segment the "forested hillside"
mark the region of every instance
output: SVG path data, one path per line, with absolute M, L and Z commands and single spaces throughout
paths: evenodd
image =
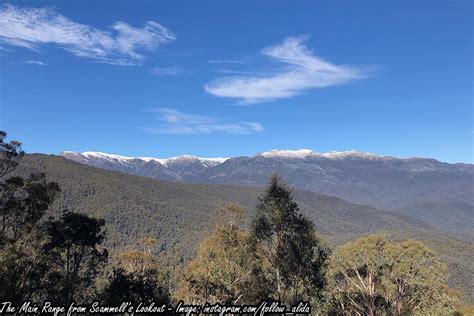
M 111 247 L 119 247 L 136 244 L 143 236 L 153 235 L 157 240 L 155 252 L 168 263 L 184 263 L 195 251 L 200 240 L 208 233 L 217 210 L 227 202 L 238 203 L 247 209 L 246 218 L 244 222 L 248 223 L 261 190 L 247 187 L 197 184 L 187 184 L 162 181 L 98 169 L 69 161 L 61 157 L 42 155 L 26 155 L 21 162 L 17 173 L 25 175 L 33 171 L 46 172 L 49 180 L 58 182 L 62 190 L 53 207 L 55 212 L 67 209 L 105 219 L 108 230 L 106 244 Z M 293 194 L 303 214 L 314 222 L 316 230 L 328 238 L 332 244 L 339 244 L 351 238 L 368 234 L 370 232 L 383 231 L 396 238 L 414 237 L 424 241 L 431 247 L 440 253 L 442 258 L 448 263 L 451 276 L 449 280 L 450 284 L 461 287 L 466 294 L 472 299 L 473 288 L 470 279 L 474 272 L 472 265 L 473 248 L 470 244 L 442 234 L 423 222 L 404 215 L 380 210 L 366 206 L 349 203 L 340 199 L 309 192 L 295 190 Z
M 474 208 L 474 202 L 472 186 L 474 182 L 474 170 L 471 164 L 451 164 L 428 158 L 408 158 L 384 157 L 358 151 L 319 153 L 309 150 L 275 150 L 259 154 L 252 157 L 237 157 L 213 160 L 203 158 L 184 156 L 166 159 L 125 157 L 103 153 L 89 152 L 82 153 L 68 152 L 60 153 L 66 158 L 96 167 L 164 180 L 183 182 L 253 186 L 262 187 L 273 172 L 277 172 L 285 178 L 291 186 L 300 189 L 338 197 L 353 203 L 359 203 L 386 210 L 391 210 L 420 219 L 440 229 L 470 241 L 474 240 L 472 229 L 474 222 L 472 215 Z

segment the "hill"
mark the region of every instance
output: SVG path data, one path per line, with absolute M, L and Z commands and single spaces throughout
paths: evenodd
M 108 233 L 107 246 L 118 248 L 133 244 L 141 237 L 151 235 L 157 238 L 158 244 L 155 250 L 169 263 L 175 265 L 184 262 L 195 250 L 196 246 L 212 224 L 216 210 L 226 203 L 239 203 L 247 209 L 247 221 L 252 215 L 252 211 L 261 189 L 239 186 L 179 183 L 163 181 L 100 169 L 73 162 L 58 156 L 36 155 L 28 155 L 22 160 L 19 170 L 20 174 L 27 174 L 33 171 L 45 172 L 50 180 L 58 182 L 63 190 L 54 205 L 53 212 L 58 213 L 65 208 L 106 219 Z M 303 213 L 315 222 L 316 229 L 336 244 L 351 238 L 377 231 L 384 231 L 395 236 L 409 236 L 414 234 L 443 255 L 451 268 L 456 267 L 450 280 L 451 284 L 463 286 L 465 291 L 472 294 L 472 288 L 468 288 L 460 281 L 468 279 L 472 273 L 472 246 L 465 242 L 443 235 L 426 223 L 408 216 L 347 202 L 338 198 L 301 190 L 295 190 L 294 195 Z
M 94 152 L 81 153 L 65 152 L 63 156 L 72 160 L 97 167 L 165 180 L 184 182 L 240 185 L 261 187 L 265 184 L 270 174 L 276 171 L 284 177 L 290 185 L 296 188 L 338 197 L 348 201 L 372 206 L 379 209 L 391 210 L 414 217 L 429 223 L 440 229 L 470 241 L 474 241 L 474 219 L 472 215 L 474 208 L 474 167 L 468 164 L 450 164 L 427 158 L 407 158 L 383 157 L 356 151 L 320 154 L 310 150 L 288 151 L 273 150 L 250 157 L 220 158 L 214 159 L 185 156 L 166 159 L 126 157 Z

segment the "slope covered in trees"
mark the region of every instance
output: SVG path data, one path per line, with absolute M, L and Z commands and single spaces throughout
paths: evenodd
M 57 156 L 37 155 L 27 155 L 20 164 L 18 172 L 25 175 L 35 170 L 47 173 L 48 178 L 59 183 L 62 189 L 52 207 L 55 212 L 65 209 L 99 217 L 105 219 L 108 233 L 105 243 L 110 248 L 119 248 L 127 245 L 138 246 L 138 240 L 148 235 L 152 235 L 158 240 L 153 247 L 153 253 L 158 254 L 161 262 L 183 263 L 194 254 L 200 241 L 211 228 L 217 210 L 226 203 L 234 203 L 242 205 L 247 211 L 242 224 L 249 226 L 257 198 L 263 190 L 247 187 L 172 183 L 93 168 L 72 162 Z M 474 292 L 469 277 L 474 273 L 471 263 L 473 250 L 471 245 L 451 237 L 441 234 L 425 223 L 406 216 L 390 212 L 386 212 L 363 205 L 352 204 L 337 198 L 296 190 L 293 195 L 302 213 L 314 223 L 316 230 L 327 237 L 331 244 L 336 245 L 356 237 L 366 235 L 371 232 L 384 231 L 395 238 L 414 238 L 425 241 L 431 247 L 440 252 L 441 258 L 447 263 L 450 274 L 449 283 L 461 287 L 468 296 Z
M 63 189 L 52 208 L 56 210 L 68 209 L 93 215 L 101 215 L 109 224 L 109 240 L 118 245 L 129 240 L 136 240 L 149 231 L 157 234 L 161 249 L 165 249 L 180 244 L 196 243 L 211 224 L 216 211 L 225 203 L 233 203 L 241 205 L 249 211 L 244 221 L 248 224 L 258 197 L 262 190 L 248 187 L 195 184 L 184 184 L 162 181 L 103 170 L 68 161 L 60 157 L 43 155 L 26 155 L 21 163 L 18 172 L 27 175 L 34 170 L 47 173 L 50 179 L 60 184 Z M 324 235 L 334 235 L 338 237 L 360 235 L 379 230 L 398 231 L 426 229 L 430 227 L 421 221 L 406 216 L 383 211 L 366 206 L 349 203 L 340 199 L 303 191 L 295 191 L 294 195 L 303 214 L 314 221 L 317 230 Z
M 113 262 L 109 261 L 109 251 L 101 246 L 106 235 L 104 220 L 65 210 L 56 217 L 45 216 L 61 189 L 57 183 L 48 180 L 46 174 L 34 172 L 27 177 L 13 174 L 24 154 L 20 143 L 13 141 L 5 142 L 6 133 L 0 131 L 0 290 L 0 314 L 36 314 L 40 313 L 69 314 L 85 313 L 82 311 L 71 311 L 71 306 L 79 304 L 88 306 L 95 301 L 113 303 L 114 299 L 127 300 L 136 303 L 148 300 L 158 303 L 169 302 L 169 286 L 158 277 L 160 274 L 153 264 L 155 260 L 146 260 L 147 266 L 140 269 L 140 273 L 131 273 L 121 268 L 125 265 L 129 268 L 134 266 L 129 259 L 137 260 L 136 250 L 125 251 Z M 150 250 L 144 255 L 137 255 L 141 259 L 150 257 Z
M 338 197 L 347 201 L 369 205 L 379 209 L 392 210 L 423 220 L 440 229 L 470 241 L 474 240 L 472 229 L 474 222 L 472 215 L 474 204 L 472 189 L 474 181 L 474 166 L 470 164 L 450 164 L 427 158 L 406 158 L 384 157 L 362 152 L 333 152 L 322 154 L 307 150 L 276 150 L 249 157 L 235 157 L 209 164 L 202 158 L 179 157 L 170 160 L 180 161 L 179 168 L 167 160 L 147 158 L 133 158 L 94 152 L 78 153 L 69 152 L 61 153 L 66 158 L 96 167 L 165 180 L 184 182 L 255 186 L 260 187 L 265 185 L 268 177 L 274 172 L 282 175 L 291 186 L 300 189 Z

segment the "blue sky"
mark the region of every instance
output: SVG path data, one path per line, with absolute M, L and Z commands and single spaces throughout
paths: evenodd
M 189 1 L 56 1 L 3 2 L 0 15 L 1 98 L 0 125 L 10 136 L 23 142 L 26 151 L 56 154 L 64 150 L 83 151 L 99 151 L 132 156 L 168 157 L 183 154 L 191 154 L 205 157 L 250 155 L 267 150 L 308 148 L 321 152 L 336 150 L 362 150 L 382 155 L 431 157 L 448 162 L 473 162 L 473 50 L 473 9 L 471 1 Z

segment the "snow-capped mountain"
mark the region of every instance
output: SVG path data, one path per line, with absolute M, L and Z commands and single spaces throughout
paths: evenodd
M 64 152 L 60 155 L 71 160 L 96 167 L 165 180 L 185 182 L 261 186 L 265 184 L 270 174 L 277 171 L 293 187 L 334 196 L 353 202 L 370 205 L 378 208 L 395 210 L 425 220 L 440 227 L 468 231 L 473 227 L 474 199 L 474 166 L 470 164 L 450 164 L 427 158 L 405 158 L 387 157 L 359 151 L 350 151 L 321 153 L 308 149 L 298 150 L 273 150 L 260 153 L 252 157 L 212 158 L 202 158 L 188 155 L 169 158 L 129 157 L 97 152 Z
M 158 162 L 166 166 L 171 163 L 180 162 L 194 162 L 198 161 L 208 166 L 216 165 L 223 162 L 229 158 L 205 158 L 194 156 L 188 155 L 184 155 L 175 157 L 165 158 L 139 157 L 131 157 L 119 155 L 100 152 L 95 152 L 87 151 L 82 153 L 71 151 L 63 151 L 60 155 L 64 157 L 69 156 L 69 155 L 79 157 L 81 156 L 89 158 L 98 158 L 111 161 L 122 162 L 127 162 L 136 159 L 141 160 L 147 162 L 153 161 Z
M 100 152 L 93 152 L 87 151 L 82 153 L 70 151 L 63 151 L 60 155 L 68 159 L 78 162 L 96 167 L 128 173 L 167 180 L 181 180 L 183 175 L 192 174 L 199 172 L 207 168 L 215 166 L 227 160 L 227 158 L 205 158 L 187 155 L 175 157 L 165 158 L 139 157 L 131 157 Z
M 339 159 L 351 157 L 356 158 L 367 158 L 374 159 L 378 158 L 381 159 L 390 157 L 382 157 L 371 153 L 352 150 L 350 151 L 333 151 L 325 153 L 320 153 L 309 149 L 289 150 L 275 150 L 277 149 L 265 152 L 256 155 L 261 156 L 268 158 L 300 158 L 305 159 L 309 157 L 319 157 L 331 159 Z
M 168 180 L 191 180 L 197 175 L 205 170 L 219 165 L 230 159 L 228 158 L 206 158 L 189 155 L 185 155 L 167 158 L 141 157 L 132 157 L 100 152 L 87 151 L 82 153 L 71 151 L 64 151 L 60 155 L 70 160 L 101 168 Z M 320 153 L 309 149 L 291 150 L 275 150 L 277 149 L 257 154 L 253 157 L 244 157 L 247 158 L 262 158 L 280 160 L 291 160 L 328 159 L 337 160 L 350 158 L 357 159 L 389 159 L 386 157 L 382 157 L 369 153 L 357 151 L 346 151 L 342 152 L 334 151 L 326 153 Z

